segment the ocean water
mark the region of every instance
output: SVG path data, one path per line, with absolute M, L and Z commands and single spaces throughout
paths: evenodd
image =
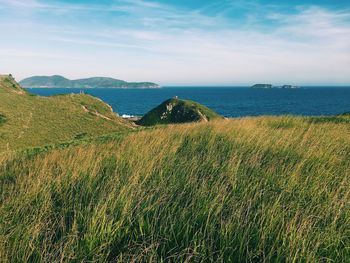
M 245 87 L 210 87 L 168 87 L 160 89 L 83 89 L 88 94 L 95 96 L 103 100 L 112 106 L 113 110 L 121 115 L 125 114 L 130 115 L 142 115 L 165 100 L 172 97 L 177 96 L 183 99 L 190 99 L 203 104 L 221 114 L 227 117 L 258 116 L 263 115 L 285 115 L 287 114 L 308 116 L 331 115 L 340 114 L 346 112 L 350 112 L 350 87 L 313 87 L 297 89 L 253 89 Z M 79 93 L 82 89 L 54 88 L 56 89 L 27 89 L 32 93 L 44 96 L 60 94 Z

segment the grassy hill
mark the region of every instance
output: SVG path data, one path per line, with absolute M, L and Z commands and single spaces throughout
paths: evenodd
M 30 88 L 38 88 L 42 87 L 47 88 L 100 88 L 159 88 L 159 85 L 151 82 L 128 82 L 112 78 L 104 77 L 95 77 L 73 80 L 68 79 L 62 76 L 56 75 L 52 76 L 35 76 L 24 79 L 19 82 L 23 87 Z
M 224 118 L 210 109 L 198 103 L 188 100 L 182 100 L 177 98 L 173 98 L 165 101 L 155 108 L 150 111 L 141 118 L 138 122 L 139 125 L 148 126 L 160 124 L 182 123 L 193 122 L 208 121 L 216 119 L 220 119 Z
M 75 95 L 65 95 L 49 97 L 34 96 L 28 93 L 19 86 L 11 76 L 3 75 L 0 78 L 0 151 L 17 149 L 26 147 L 37 146 L 71 140 L 77 137 L 91 136 L 125 130 L 132 126 L 113 113 L 110 107 L 100 100 L 88 95 L 83 94 Z
M 350 127 L 346 117 L 312 118 L 278 117 L 263 117 L 226 120 L 179 125 L 161 126 L 154 129 L 125 134 L 125 136 L 57 149 L 36 152 L 28 151 L 0 155 L 0 256 L 4 261 L 19 262 L 104 262 L 109 261 L 130 262 L 262 262 L 303 262 L 346 261 L 350 256 Z

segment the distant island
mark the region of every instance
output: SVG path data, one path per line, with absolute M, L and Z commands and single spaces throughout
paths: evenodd
M 256 84 L 251 87 L 252 88 L 269 89 L 275 88 L 280 89 L 296 89 L 301 87 L 298 86 L 289 85 L 275 86 L 271 84 Z
M 81 79 L 71 80 L 59 75 L 52 76 L 35 76 L 24 79 L 19 82 L 22 87 L 27 88 L 133 88 L 148 89 L 161 88 L 158 84 L 150 82 L 127 82 L 123 80 L 105 77 L 94 77 Z
M 269 88 L 273 88 L 273 85 L 271 84 L 256 84 L 251 87 L 252 88 L 266 88 L 264 89 Z

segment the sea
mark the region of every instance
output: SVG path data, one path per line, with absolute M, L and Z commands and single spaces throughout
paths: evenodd
M 212 109 L 225 117 L 242 117 L 247 116 L 280 115 L 321 116 L 341 114 L 346 112 L 350 112 L 350 87 L 305 87 L 297 89 L 254 89 L 247 87 L 164 87 L 159 89 L 105 89 L 101 88 L 95 89 L 53 88 L 40 88 L 26 89 L 31 93 L 43 96 L 48 96 L 62 94 L 78 93 L 83 92 L 99 98 L 111 105 L 114 111 L 121 115 L 141 116 L 167 99 L 177 96 L 181 99 L 189 99 L 200 103 Z

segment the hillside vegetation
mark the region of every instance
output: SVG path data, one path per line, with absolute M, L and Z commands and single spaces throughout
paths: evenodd
M 347 117 L 324 118 L 319 122 L 317 118 L 268 117 L 264 118 L 250 118 L 165 126 L 73 146 L 40 151 L 25 151 L 0 155 L 0 258 L 6 262 L 170 262 L 251 262 L 268 261 L 283 262 L 340 262 L 350 258 L 350 128 Z
M 10 76 L 0 75 L 0 151 L 17 149 L 27 147 L 39 146 L 52 143 L 56 143 L 71 140 L 77 137 L 90 136 L 99 135 L 112 132 L 120 131 L 131 128 L 130 124 L 123 120 L 114 113 L 109 106 L 100 100 L 88 95 L 83 94 L 75 95 L 64 95 L 49 97 L 33 96 L 20 87 L 16 81 Z
M 147 113 L 138 121 L 138 125 L 149 126 L 160 124 L 169 124 L 184 123 L 193 122 L 208 121 L 218 119 L 223 119 L 223 117 L 218 114 L 205 106 L 190 100 L 184 100 L 176 98 L 172 98 L 165 101 L 158 106 Z
M 19 83 L 24 87 L 29 88 L 159 88 L 159 85 L 151 82 L 128 82 L 112 78 L 104 77 L 94 77 L 82 79 L 72 80 L 66 78 L 58 75 L 52 76 L 35 76 L 24 79 Z

